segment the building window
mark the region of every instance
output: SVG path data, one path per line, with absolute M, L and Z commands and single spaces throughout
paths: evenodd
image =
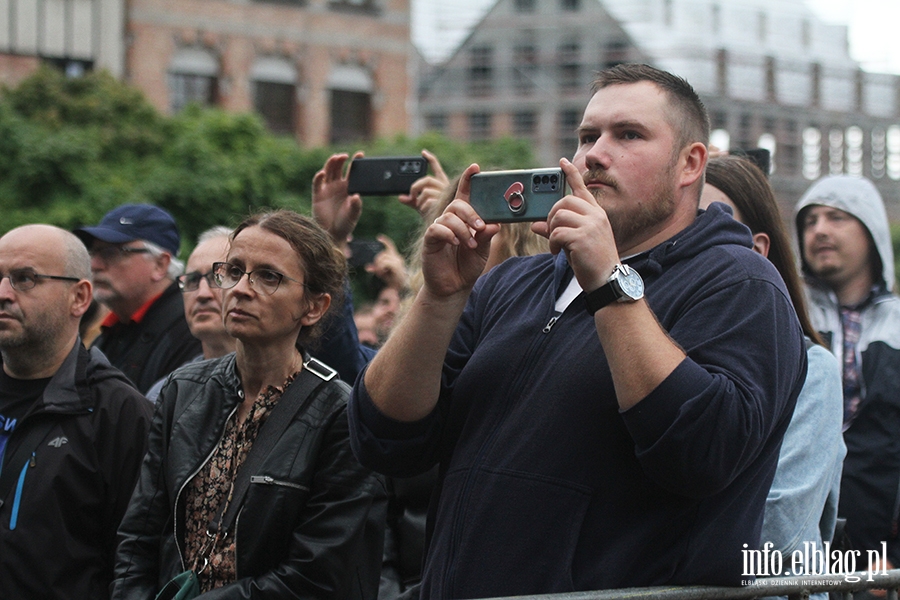
M 371 13 L 376 12 L 378 8 L 376 0 L 329 0 L 329 7 L 333 10 L 356 12 L 366 12 Z M 306 2 L 301 0 L 297 4 L 306 4 Z M 278 0 L 281 1 L 288 1 L 293 3 L 293 0 Z
M 445 133 L 447 129 L 448 119 L 446 113 L 431 113 L 426 115 L 425 119 L 426 123 L 426 128 L 429 130 Z
M 563 91 L 571 91 L 580 88 L 581 83 L 580 70 L 580 44 L 576 42 L 567 42 L 559 46 L 558 51 L 558 79 L 560 87 Z
M 527 43 L 516 45 L 513 50 L 514 69 L 513 72 L 513 86 L 516 93 L 520 95 L 526 95 L 533 92 L 535 85 L 535 77 L 537 73 L 538 59 L 538 54 L 536 46 Z
M 44 62 L 56 69 L 65 74 L 67 78 L 77 78 L 81 77 L 87 73 L 93 71 L 93 61 L 89 60 L 84 60 L 64 58 L 45 58 Z
M 470 140 L 485 140 L 490 138 L 492 125 L 492 114 L 483 112 L 468 114 L 469 134 Z
M 790 144 L 788 145 L 782 145 L 779 150 L 780 165 L 780 169 L 784 175 L 793 176 L 798 174 L 800 167 L 800 148 L 796 145 Z
M 253 91 L 254 109 L 263 119 L 270 131 L 277 134 L 293 134 L 296 128 L 295 117 L 297 108 L 296 97 L 296 70 L 292 63 L 286 59 L 278 57 L 262 57 L 256 60 L 249 74 Z
M 330 140 L 332 144 L 337 144 L 356 141 L 367 140 L 371 138 L 371 97 L 369 93 L 338 90 L 331 90 L 331 133 Z
M 179 73 L 170 73 L 168 78 L 170 95 L 170 107 L 173 112 L 177 112 L 190 103 L 196 103 L 202 105 L 214 105 L 216 101 L 217 91 L 216 78 L 212 77 Z
M 515 5 L 515 11 L 519 13 L 530 13 L 534 12 L 536 4 L 536 0 L 515 0 L 514 7 Z
M 368 69 L 358 64 L 340 64 L 333 67 L 329 75 L 328 87 L 331 91 L 331 100 L 330 113 L 331 117 L 330 140 L 332 144 L 372 139 L 372 96 L 374 92 L 374 83 Z
M 886 138 L 887 160 L 886 159 L 888 177 L 893 180 L 900 180 L 900 126 L 892 125 L 887 130 Z
M 605 68 L 610 68 L 623 63 L 628 62 L 628 44 L 623 41 L 612 41 L 605 45 L 604 51 L 605 55 L 601 61 Z
M 712 111 L 710 114 L 711 125 L 711 129 L 727 129 L 728 119 L 728 114 L 724 111 Z
M 821 173 L 822 136 L 820 130 L 814 127 L 807 127 L 803 132 L 802 137 L 803 141 L 802 152 L 802 174 L 805 179 L 810 180 L 814 180 L 819 178 Z
M 871 139 L 871 176 L 875 179 L 880 179 L 884 177 L 886 172 L 886 133 L 884 129 L 880 127 L 876 127 L 871 132 L 870 141 Z
M 277 134 L 293 134 L 295 127 L 294 121 L 295 107 L 295 87 L 289 84 L 260 81 L 253 83 L 254 93 L 254 107 L 263 119 L 270 131 Z
M 530 137 L 535 136 L 537 124 L 537 114 L 533 111 L 521 111 L 513 114 L 513 134 L 519 137 Z
M 581 111 L 572 109 L 562 109 L 558 115 L 558 152 L 560 156 L 565 156 L 571 159 L 577 147 L 577 141 L 575 132 L 581 121 Z
M 560 0 L 560 6 L 562 10 L 567 11 L 580 11 L 580 0 Z
M 176 51 L 168 71 L 169 103 L 170 109 L 176 113 L 190 103 L 197 103 L 203 105 L 212 105 L 216 103 L 218 91 L 217 86 L 219 67 L 216 57 L 206 49 L 200 48 L 183 48 Z
M 476 96 L 482 96 L 490 94 L 492 89 L 493 67 L 493 48 L 489 46 L 477 46 L 470 49 L 469 58 L 469 75 L 468 79 L 469 87 L 469 94 Z
M 862 129 L 857 126 L 851 126 L 845 131 L 846 151 L 846 172 L 850 175 L 859 176 L 863 176 L 863 167 L 864 149 L 863 151 L 864 135 Z

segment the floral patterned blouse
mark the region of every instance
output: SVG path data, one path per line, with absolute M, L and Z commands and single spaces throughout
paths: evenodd
M 281 387 L 270 386 L 260 393 L 243 423 L 238 426 L 236 410 L 226 424 L 222 439 L 209 460 L 185 487 L 185 500 L 186 532 L 185 536 L 186 564 L 198 571 L 203 567 L 203 556 L 208 556 L 209 564 L 198 574 L 202 593 L 236 581 L 236 564 L 235 541 L 233 536 L 209 538 L 206 533 L 208 525 L 222 504 L 230 501 L 236 473 L 245 460 L 266 418 L 281 397 L 284 391 L 298 375 L 299 371 L 288 377 Z

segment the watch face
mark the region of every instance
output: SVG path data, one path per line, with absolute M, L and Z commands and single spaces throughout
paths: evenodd
M 644 289 L 643 280 L 636 271 L 625 265 L 622 270 L 624 276 L 620 276 L 618 280 L 621 288 L 624 293 L 629 299 L 636 300 L 643 297 Z

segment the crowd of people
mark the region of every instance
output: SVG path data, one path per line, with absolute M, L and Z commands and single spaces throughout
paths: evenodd
M 746 553 L 766 546 L 786 557 L 803 548 L 856 550 L 884 570 L 900 564 L 900 301 L 894 292 L 894 261 L 885 208 L 874 184 L 861 177 L 829 176 L 814 183 L 795 206 L 793 234 L 786 227 L 766 174 L 747 159 L 710 149 L 707 110 L 686 80 L 646 65 L 623 64 L 598 73 L 579 128 L 574 159 L 560 161 L 569 191 L 538 223 L 485 223 L 468 202 L 475 164 L 451 179 L 433 153 L 422 151 L 430 170 L 399 198 L 423 220 L 408 257 L 386 236 L 365 268 L 379 284 L 373 302 L 354 306 L 347 275 L 364 200 L 348 191 L 348 169 L 363 153 L 332 155 L 312 181 L 312 216 L 284 209 L 250 214 L 235 227 L 217 226 L 201 234 L 185 264 L 176 258 L 182 242 L 176 220 L 159 206 L 126 204 L 72 233 L 43 223 L 17 227 L 0 239 L 0 598 L 191 598 L 475 598 L 666 585 L 740 585 L 755 575 L 812 573 L 747 572 Z

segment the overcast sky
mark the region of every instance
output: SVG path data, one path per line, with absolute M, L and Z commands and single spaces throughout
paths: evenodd
M 875 72 L 900 73 L 900 0 L 805 0 L 826 22 L 849 24 L 849 34 L 852 56 L 863 64 L 864 69 Z M 458 45 L 467 31 L 496 0 L 413 0 L 413 39 L 428 59 L 437 60 L 444 58 Z

